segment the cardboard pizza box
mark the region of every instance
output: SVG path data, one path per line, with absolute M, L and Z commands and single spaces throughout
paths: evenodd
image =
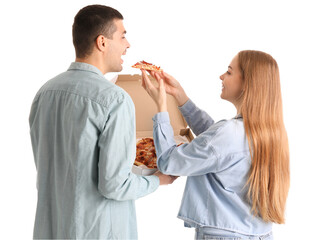
M 137 75 L 118 75 L 117 79 L 114 79 L 114 83 L 125 90 L 131 97 L 133 101 L 135 106 L 136 116 L 136 136 L 138 140 L 145 137 L 153 137 L 153 123 L 152 118 L 158 111 L 155 103 L 142 86 L 142 79 L 141 75 L 135 74 Z M 170 118 L 170 121 L 173 128 L 175 139 L 178 144 L 182 142 L 189 142 L 193 139 L 193 135 L 191 131 L 187 126 L 187 124 L 179 110 L 177 106 L 176 100 L 171 96 L 167 94 L 167 106 Z M 132 170 L 135 174 L 142 175 L 149 175 L 153 174 L 156 170 L 134 165 Z M 150 75 L 151 82 L 157 85 L 156 80 Z

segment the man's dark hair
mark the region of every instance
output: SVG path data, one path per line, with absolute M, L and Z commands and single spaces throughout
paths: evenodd
M 73 42 L 75 49 L 77 58 L 82 58 L 90 55 L 93 49 L 93 45 L 99 35 L 102 35 L 112 40 L 113 33 L 117 30 L 113 20 L 118 19 L 123 19 L 123 17 L 117 10 L 107 6 L 99 5 L 90 5 L 81 9 L 74 18 L 74 22 L 72 28 Z

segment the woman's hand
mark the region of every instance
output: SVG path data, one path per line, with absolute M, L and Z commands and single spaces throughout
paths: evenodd
M 178 102 L 178 106 L 182 106 L 183 105 L 187 102 L 188 98 L 184 90 L 176 79 L 170 75 L 164 72 L 148 71 L 153 77 L 159 81 L 159 79 L 163 79 L 165 89 L 166 93 L 167 93 L 173 96 L 177 101 Z
M 158 76 L 156 79 L 158 82 L 159 86 L 157 87 L 154 86 L 151 82 L 145 70 L 141 70 L 142 72 L 142 85 L 147 92 L 152 98 L 155 102 L 158 108 L 158 111 L 161 112 L 167 111 L 166 99 L 166 93 L 163 79 Z

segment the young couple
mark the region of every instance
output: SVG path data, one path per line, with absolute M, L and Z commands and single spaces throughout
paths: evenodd
M 188 98 L 179 82 L 167 73 L 149 72 L 159 83 L 157 87 L 152 85 L 146 72 L 142 70 L 143 86 L 158 106 L 159 113 L 154 116 L 154 138 L 158 159 L 159 172 L 151 176 L 136 176 L 131 170 L 135 157 L 136 146 L 134 104 L 127 93 L 103 77 L 108 72 L 120 72 L 122 68 L 122 57 L 130 46 L 125 37 L 126 32 L 123 23 L 123 16 L 115 9 L 100 5 L 90 5 L 80 10 L 75 17 L 72 31 L 76 58 L 67 71 L 55 77 L 43 85 L 34 98 L 29 118 L 31 139 L 37 171 L 38 200 L 34 230 L 34 239 L 137 239 L 135 200 L 155 191 L 159 185 L 170 184 L 179 176 L 188 176 L 178 217 L 183 220 L 186 227 L 196 228 L 195 239 L 272 239 L 272 223 L 284 223 L 285 204 L 289 187 L 289 154 L 286 130 L 283 123 L 280 83 L 277 63 L 270 55 L 257 51 L 241 51 L 233 58 L 226 73 L 220 76 L 222 83 L 221 98 L 233 103 L 238 113 L 233 119 L 214 122 L 210 116 L 200 109 Z M 176 147 L 166 105 L 166 93 L 175 97 L 181 112 L 196 136 L 192 142 Z

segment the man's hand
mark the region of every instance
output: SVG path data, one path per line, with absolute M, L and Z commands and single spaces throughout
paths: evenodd
M 154 173 L 154 175 L 159 177 L 160 183 L 160 185 L 165 185 L 172 184 L 178 177 L 179 176 L 174 176 L 166 175 L 162 173 L 159 171 L 158 171 Z

